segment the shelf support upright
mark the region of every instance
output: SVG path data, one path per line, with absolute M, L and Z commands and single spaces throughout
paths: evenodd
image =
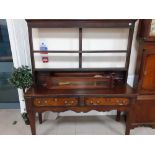
M 82 28 L 79 28 L 79 68 L 82 68 Z

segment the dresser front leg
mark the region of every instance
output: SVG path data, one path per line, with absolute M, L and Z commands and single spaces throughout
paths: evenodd
M 29 114 L 29 118 L 31 130 L 32 135 L 36 135 L 36 131 L 35 120 L 35 112 L 30 112 Z
M 131 118 L 130 113 L 132 112 L 128 111 L 127 113 L 126 120 L 126 128 L 125 135 L 129 135 L 130 133 L 131 125 L 131 121 L 129 120 L 131 120 L 130 116 Z

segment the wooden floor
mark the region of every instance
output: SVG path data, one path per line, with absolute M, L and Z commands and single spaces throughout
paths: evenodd
M 116 122 L 114 116 L 66 116 L 62 117 L 59 117 L 55 120 L 45 120 L 41 126 L 38 122 L 38 118 L 36 121 L 37 127 L 37 134 L 40 135 L 122 135 L 124 134 L 125 126 L 123 120 L 120 122 Z M 27 135 L 31 134 L 29 126 L 25 125 L 21 117 L 20 112 L 19 110 L 7 110 L 1 109 L 0 112 L 0 135 Z M 132 130 L 131 131 L 131 135 L 155 135 L 155 129 L 153 129 L 149 127 L 139 127 Z M 18 123 L 14 124 L 16 120 L 17 122 Z

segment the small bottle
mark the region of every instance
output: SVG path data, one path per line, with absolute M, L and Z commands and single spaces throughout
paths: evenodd
M 48 58 L 48 51 L 47 53 L 48 49 L 46 44 L 42 42 L 40 46 L 40 48 L 42 60 L 43 63 L 48 63 L 49 59 Z
M 40 51 L 47 51 L 48 49 L 47 45 L 43 42 L 42 42 L 40 46 Z

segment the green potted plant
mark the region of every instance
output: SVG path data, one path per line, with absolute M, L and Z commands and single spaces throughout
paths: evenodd
M 14 70 L 10 78 L 9 79 L 9 83 L 15 87 L 15 88 L 19 88 L 23 90 L 24 94 L 26 90 L 26 88 L 27 88 L 31 87 L 33 83 L 32 79 L 32 75 L 31 70 L 28 66 L 21 66 L 23 67 L 15 68 L 14 69 Z M 27 114 L 28 113 L 23 113 L 22 116 L 25 122 L 25 124 L 29 124 L 29 120 Z
M 21 66 L 23 67 L 15 68 L 14 69 L 14 70 L 10 78 L 9 79 L 10 84 L 11 84 L 16 88 L 24 89 L 23 90 L 24 94 L 26 89 L 27 88 L 31 87 L 33 83 L 32 81 L 32 77 L 31 68 L 30 70 L 28 66 Z

